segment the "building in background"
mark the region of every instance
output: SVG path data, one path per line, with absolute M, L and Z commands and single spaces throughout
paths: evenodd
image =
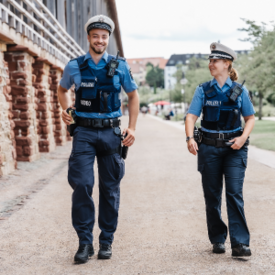
M 127 61 L 130 67 L 134 78 L 137 82 L 140 85 L 144 85 L 146 81 L 146 79 L 145 81 L 147 71 L 146 69 L 146 65 L 149 63 L 153 64 L 155 66 L 159 66 L 159 68 L 164 69 L 166 64 L 168 60 L 163 58 L 164 57 L 149 57 L 147 58 L 137 58 L 127 59 Z
M 207 60 L 209 54 L 203 54 L 197 53 L 199 54 L 175 54 L 171 55 L 171 56 L 166 64 L 164 71 L 164 73 L 165 89 L 170 90 L 170 89 L 174 89 L 174 87 L 176 83 L 176 79 L 174 75 L 176 73 L 177 69 L 177 65 L 182 65 L 183 75 L 183 79 L 184 77 L 184 73 L 188 68 L 189 61 L 191 58 L 202 59 Z M 237 54 L 248 54 L 249 52 L 248 50 L 245 50 L 241 51 L 236 51 Z
M 0 0 L 0 176 L 10 173 L 16 168 L 17 161 L 32 161 L 40 158 L 40 153 L 54 151 L 57 145 L 64 145 L 69 138 L 64 124 L 61 119 L 62 110 L 57 98 L 57 89 L 64 68 L 68 61 L 86 53 L 88 49 L 87 35 L 84 29 L 84 25 L 91 16 L 98 14 L 103 14 L 109 16 L 116 23 L 115 32 L 111 35 L 108 50 L 109 54 L 115 54 L 120 49 L 120 55 L 123 56 L 123 50 L 115 0 Z M 69 92 L 73 103 L 75 97 L 72 88 Z
M 164 81 L 165 89 L 169 90 L 174 89 L 174 87 L 176 83 L 176 79 L 174 75 L 176 73 L 177 69 L 177 65 L 182 65 L 183 73 L 187 70 L 189 62 L 190 59 L 194 57 L 200 59 L 207 59 L 209 55 L 205 54 L 173 54 L 169 59 L 165 67 L 164 72 Z

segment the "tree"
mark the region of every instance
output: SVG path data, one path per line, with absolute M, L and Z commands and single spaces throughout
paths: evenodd
M 156 88 L 163 88 L 164 86 L 164 70 L 159 68 L 159 65 L 155 66 L 151 63 L 147 63 L 146 68 L 147 68 L 146 81 L 147 82 L 149 86 L 154 88 L 154 94 L 156 94 Z
M 248 33 L 248 38 L 243 40 L 252 42 L 254 47 L 248 56 L 241 56 L 239 60 L 237 60 L 236 65 L 241 74 L 242 78 L 247 79 L 247 87 L 251 90 L 257 91 L 259 95 L 259 120 L 263 119 L 262 118 L 262 114 L 263 98 L 275 90 L 275 30 L 267 31 L 265 22 L 261 25 L 257 25 L 254 21 L 243 19 L 249 27 L 241 29 L 240 30 Z
M 211 76 L 208 67 L 208 60 L 198 59 L 194 58 L 191 58 L 188 67 L 188 69 L 185 76 L 188 82 L 184 85 L 185 93 L 185 101 L 190 104 L 197 86 L 200 84 L 210 80 Z

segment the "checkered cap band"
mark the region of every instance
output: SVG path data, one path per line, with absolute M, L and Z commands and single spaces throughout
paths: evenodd
M 109 31 L 110 35 L 112 31 L 111 26 L 105 23 L 101 22 L 95 22 L 91 24 L 87 27 L 87 32 L 88 34 L 90 30 L 93 29 L 104 29 L 108 31 Z

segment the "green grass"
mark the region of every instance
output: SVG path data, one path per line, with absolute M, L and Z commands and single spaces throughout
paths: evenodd
M 250 144 L 262 149 L 270 150 L 275 151 L 275 121 L 260 120 L 262 121 L 257 120 L 256 122 L 255 120 L 255 126 L 251 134 L 250 135 Z

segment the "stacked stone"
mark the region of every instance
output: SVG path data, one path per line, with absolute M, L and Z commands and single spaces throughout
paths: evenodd
M 39 152 L 52 152 L 55 148 L 55 137 L 54 139 L 55 123 L 53 113 L 53 93 L 50 89 L 51 82 L 50 71 L 50 66 L 46 63 L 44 59 L 40 58 L 36 58 L 33 67 L 34 71 L 33 72 L 36 76 L 35 84 L 34 82 L 33 85 L 37 90 L 37 111 L 36 115 L 39 122 L 38 128 L 39 142 L 38 141 L 39 147 Z
M 17 165 L 16 156 L 16 152 L 15 147 L 16 147 L 14 131 L 13 130 L 15 126 L 14 122 L 12 120 L 13 115 L 11 111 L 12 109 L 12 97 L 10 94 L 11 90 L 10 83 L 8 67 L 7 63 L 4 61 L 4 57 L 3 52 L 0 52 L 0 176 L 9 174 L 14 171 Z
M 50 74 L 51 80 L 52 78 L 52 83 L 50 87 L 53 97 L 52 112 L 53 112 L 52 116 L 54 117 L 55 123 L 55 129 L 54 134 L 56 145 L 63 145 L 65 144 L 67 139 L 67 135 L 66 126 L 61 117 L 62 109 L 58 99 L 58 95 L 57 92 L 60 79 L 61 79 L 62 73 L 56 66 L 51 66 Z
M 12 108 L 13 120 L 15 124 L 14 133 L 15 133 L 17 160 L 20 161 L 34 161 L 40 157 L 38 147 L 37 125 L 36 114 L 36 100 L 35 89 L 32 85 L 32 81 L 34 80 L 32 73 L 32 64 L 34 61 L 33 57 L 28 53 L 20 51 L 20 46 L 17 46 L 8 48 L 8 52 L 5 53 L 5 59 L 8 63 L 10 74 L 10 78 L 12 101 Z

